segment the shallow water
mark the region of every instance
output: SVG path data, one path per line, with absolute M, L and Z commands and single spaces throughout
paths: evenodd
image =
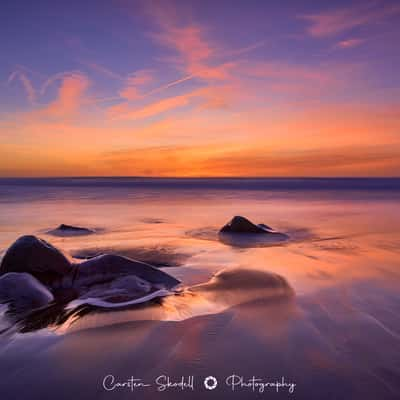
M 195 391 L 172 388 L 160 393 L 155 387 L 134 389 L 144 398 L 228 397 L 251 398 L 261 395 L 245 388 L 232 391 L 223 381 L 233 373 L 247 377 L 255 376 L 272 379 L 284 378 L 296 383 L 296 398 L 396 399 L 400 394 L 400 269 L 400 180 L 208 180 L 45 179 L 41 180 L 0 180 L 0 255 L 21 234 L 35 234 L 48 240 L 72 257 L 113 251 L 149 262 L 160 259 L 159 266 L 182 281 L 182 293 L 151 305 L 111 312 L 92 312 L 61 325 L 23 334 L 10 330 L 0 338 L 0 392 L 10 399 L 49 397 L 68 398 L 129 398 L 136 394 L 126 389 L 107 391 L 101 386 L 104 376 L 112 374 L 122 380 L 132 376 L 153 382 L 155 377 L 166 374 L 176 379 L 183 375 L 195 375 Z M 215 273 L 225 269 L 268 271 L 284 276 L 294 296 L 275 296 L 273 287 L 261 296 L 255 288 L 244 284 L 240 276 L 226 287 L 214 290 L 211 297 L 187 288 L 207 282 Z M 256 223 L 264 223 L 292 237 L 288 242 L 249 246 L 219 241 L 216 231 L 235 215 L 244 215 Z M 51 236 L 47 232 L 63 223 L 96 229 L 95 235 L 69 237 Z M 220 385 L 213 391 L 204 390 L 203 379 L 209 375 L 217 376 Z M 294 397 L 282 389 L 278 394 L 270 388 L 265 393 L 279 398 Z M 8 324 L 0 309 L 0 327 Z

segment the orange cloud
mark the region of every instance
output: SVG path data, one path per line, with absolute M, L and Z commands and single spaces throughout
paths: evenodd
M 231 70 L 236 66 L 235 62 L 229 62 L 214 66 L 207 65 L 202 63 L 198 63 L 188 66 L 188 72 L 197 77 L 201 79 L 206 81 L 219 80 L 227 80 L 231 78 Z
M 160 25 L 162 29 L 161 33 L 154 34 L 151 36 L 163 45 L 171 48 L 177 51 L 177 52 L 188 65 L 196 64 L 205 61 L 213 54 L 213 50 L 204 38 L 204 33 L 200 26 L 192 25 L 188 25 L 180 27 L 176 26 L 176 22 L 172 20 L 168 21 L 164 18 Z
M 111 112 L 113 112 L 115 118 L 122 119 L 126 119 L 135 120 L 139 119 L 148 118 L 167 111 L 180 107 L 187 105 L 191 96 L 191 94 L 187 95 L 182 95 L 168 98 L 157 101 L 150 104 L 142 108 L 132 110 L 128 111 L 126 106 L 122 108 L 112 108 Z
M 144 96 L 138 88 L 152 82 L 154 78 L 152 71 L 148 70 L 139 70 L 129 75 L 125 80 L 125 85 L 119 92 L 119 96 L 124 99 L 128 101 L 134 101 Z
M 274 151 L 262 146 L 255 147 L 249 146 L 238 149 L 227 143 L 221 147 L 201 146 L 153 147 L 105 153 L 101 160 L 102 164 L 113 170 L 126 171 L 126 175 L 169 176 L 191 176 L 195 177 L 204 176 L 210 177 L 217 176 L 350 176 L 355 173 L 362 176 L 391 174 L 395 175 L 400 173 L 400 163 L 398 159 L 400 147 L 374 146 L 359 147 L 355 152 L 353 147 L 343 147 L 335 149 L 325 148 L 318 148 L 306 151 L 299 150 L 281 151 Z
M 192 95 L 201 99 L 199 106 L 206 109 L 227 109 L 238 102 L 238 99 L 243 100 L 245 95 L 243 93 L 240 97 L 237 92 L 241 89 L 237 85 L 231 84 L 225 84 L 227 85 L 212 86 L 204 87 L 197 90 Z
M 129 75 L 127 79 L 127 84 L 129 85 L 136 86 L 140 86 L 145 85 L 152 82 L 154 80 L 153 73 L 151 70 L 145 69 L 143 70 L 139 70 Z
M 305 20 L 310 23 L 306 32 L 312 36 L 319 37 L 332 36 L 349 30 L 357 27 L 379 21 L 383 19 L 400 13 L 400 4 L 384 4 L 373 1 L 371 2 L 361 3 L 355 6 L 348 7 L 318 14 L 313 14 L 300 16 L 300 18 Z
M 155 116 L 190 104 L 192 99 L 199 99 L 198 105 L 202 108 L 217 109 L 227 108 L 229 104 L 235 103 L 237 95 L 236 87 L 232 85 L 226 85 L 222 86 L 208 86 L 193 90 L 185 94 L 166 98 L 152 102 L 141 108 L 133 108 L 127 103 L 118 104 L 108 108 L 108 115 L 112 118 L 116 119 L 133 120 L 143 119 Z M 134 90 L 132 94 L 135 95 L 138 93 Z M 124 93 L 127 99 L 129 93 Z
M 212 45 L 206 38 L 206 32 L 204 28 L 197 24 L 185 21 L 183 25 L 174 14 L 160 3 L 154 4 L 148 8 L 149 13 L 160 29 L 160 32 L 150 35 L 156 42 L 173 50 L 177 53 L 178 57 L 174 60 L 180 68 L 184 70 L 187 75 L 193 76 L 203 80 L 221 80 L 229 78 L 229 70 L 231 67 L 231 63 L 221 64 L 216 64 L 212 62 L 212 58 L 216 55 L 216 46 Z
M 58 91 L 58 96 L 56 100 L 49 104 L 43 112 L 46 116 L 55 117 L 67 117 L 73 115 L 79 108 L 82 104 L 84 94 L 89 85 L 89 81 L 87 77 L 80 73 L 74 73 L 67 75 L 63 78 Z
M 119 96 L 129 101 L 135 100 L 140 98 L 142 96 L 139 90 L 134 86 L 126 86 L 119 91 Z

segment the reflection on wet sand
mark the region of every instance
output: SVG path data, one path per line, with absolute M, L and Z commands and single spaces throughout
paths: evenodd
M 84 301 L 71 301 L 64 309 L 64 305 L 51 305 L 46 308 L 34 312 L 19 323 L 23 332 L 44 328 L 50 325 L 59 332 L 74 331 L 91 327 L 110 325 L 136 320 L 180 321 L 198 316 L 209 314 L 215 314 L 236 306 L 249 304 L 253 306 L 267 305 L 276 300 L 291 299 L 294 295 L 294 291 L 282 276 L 268 272 L 246 269 L 229 269 L 218 272 L 206 283 L 184 288 L 175 294 L 160 298 L 156 298 L 145 303 L 123 307 L 123 304 L 118 307 L 121 311 L 114 313 L 113 307 L 100 307 L 95 303 L 91 304 Z
M 151 264 L 152 265 L 158 267 L 166 267 L 181 266 L 190 256 L 190 254 L 186 254 L 182 252 L 178 252 L 173 247 L 168 245 L 160 246 L 157 245 L 144 247 L 127 247 L 119 245 L 113 247 L 101 246 L 85 248 L 71 251 L 71 256 L 77 259 L 88 259 L 103 254 L 116 254 Z
M 133 395 L 129 390 L 110 394 L 101 389 L 101 379 L 110 373 L 122 379 L 132 375 L 151 382 L 162 373 L 175 377 L 190 374 L 200 379 L 212 374 L 222 381 L 224 377 L 234 373 L 249 377 L 253 375 L 271 378 L 285 377 L 296 383 L 296 399 L 322 398 L 328 393 L 336 398 L 395 399 L 398 388 L 400 342 L 394 331 L 399 329 L 399 319 L 390 327 L 386 326 L 385 319 L 393 321 L 389 310 L 395 311 L 398 298 L 394 292 L 386 304 L 388 311 L 383 317 L 365 304 L 355 304 L 353 299 L 362 295 L 363 288 L 339 289 L 323 291 L 315 297 L 304 296 L 294 301 L 293 297 L 261 299 L 235 305 L 217 313 L 188 318 L 180 321 L 166 321 L 152 320 L 152 312 L 142 307 L 140 318 L 135 310 L 122 312 L 132 314 L 129 322 L 117 323 L 118 317 L 110 325 L 102 325 L 102 314 L 93 314 L 89 318 L 98 319 L 97 324 L 85 324 L 85 317 L 76 323 L 82 326 L 58 335 L 20 336 L 2 351 L 2 370 L 4 380 L 0 388 L 13 399 L 13 385 L 18 385 L 19 398 L 34 394 L 38 397 L 49 396 L 65 399 L 85 394 L 103 399 L 111 398 L 128 399 Z M 197 391 L 178 393 L 181 398 L 202 398 L 206 394 L 199 381 Z M 209 395 L 213 398 L 231 398 L 233 393 L 221 389 Z M 36 385 L 37 380 L 45 376 L 51 381 L 51 385 Z M 140 397 L 147 399 L 154 398 L 154 391 L 142 391 Z M 163 394 L 165 398 L 176 398 L 176 391 Z M 249 398 L 243 392 L 238 398 Z M 190 298 L 185 298 L 185 304 L 190 304 Z M 375 296 L 384 294 L 377 289 Z M 152 307 L 162 309 L 164 305 Z M 196 294 L 191 300 L 197 301 Z

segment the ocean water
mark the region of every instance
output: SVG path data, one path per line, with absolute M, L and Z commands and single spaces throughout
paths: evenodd
M 183 290 L 209 281 L 217 273 L 223 270 L 258 271 L 277 274 L 285 279 L 294 294 L 290 299 L 252 305 L 254 285 L 246 286 L 240 274 L 226 286 L 215 291 L 212 300 L 193 296 L 166 299 L 164 304 L 106 313 L 91 313 L 62 326 L 45 328 L 27 333 L 17 333 L 0 337 L 0 392 L 8 399 L 45 397 L 64 398 L 133 398 L 130 391 L 104 391 L 101 378 L 109 373 L 125 377 L 133 375 L 151 380 L 162 373 L 173 376 L 194 375 L 197 380 L 210 374 L 222 379 L 234 372 L 247 376 L 278 378 L 283 376 L 296 382 L 296 398 L 395 399 L 400 395 L 400 179 L 229 179 L 45 178 L 39 179 L 0 179 L 0 257 L 19 235 L 33 234 L 46 239 L 77 261 L 83 257 L 106 252 L 118 253 L 152 263 L 181 280 Z M 235 215 L 242 215 L 257 223 L 264 223 L 290 236 L 287 242 L 260 243 L 221 241 L 216 232 Z M 238 389 L 233 392 L 221 383 L 215 391 L 198 390 L 160 393 L 143 389 L 141 398 L 232 398 L 255 398 L 261 394 Z M 70 237 L 54 236 L 47 233 L 62 223 L 96 229 L 95 235 Z M 287 398 L 289 394 L 282 391 L 271 395 Z M 0 308 L 0 324 L 6 324 Z M 38 383 L 43 376 L 47 377 L 46 384 Z

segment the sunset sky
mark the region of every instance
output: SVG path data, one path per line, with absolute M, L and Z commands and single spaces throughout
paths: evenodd
M 262 1 L 121 1 L 117 0 L 23 1 L 1 1 L 0 10 L 0 176 L 400 176 L 400 0 L 335 1 L 298 0 Z

